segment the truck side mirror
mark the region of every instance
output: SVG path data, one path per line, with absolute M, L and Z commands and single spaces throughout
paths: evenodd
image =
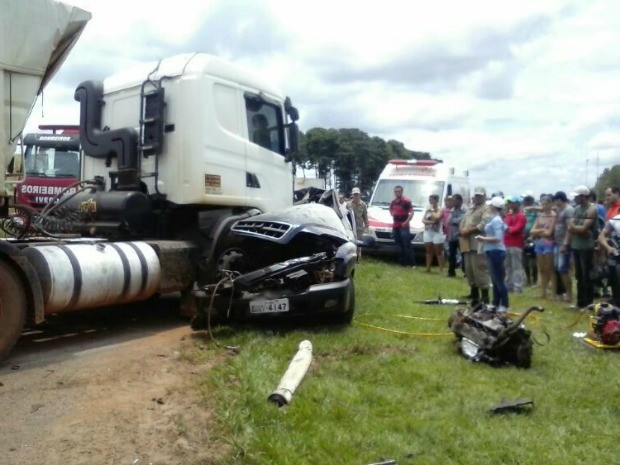
M 287 133 L 289 144 L 289 152 L 287 156 L 287 161 L 292 160 L 294 154 L 298 153 L 299 149 L 299 129 L 297 124 L 293 122 L 287 125 Z
M 284 104 L 286 113 L 293 122 L 295 122 L 299 120 L 299 112 L 297 108 L 293 106 L 290 98 L 286 96 Z

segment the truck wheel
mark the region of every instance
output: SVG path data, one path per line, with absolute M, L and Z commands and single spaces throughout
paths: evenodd
M 6 264 L 0 262 L 0 296 L 0 360 L 7 356 L 21 334 L 25 322 L 26 314 L 26 299 L 22 284 L 16 273 Z
M 242 274 L 258 269 L 260 264 L 253 260 L 252 255 L 248 253 L 247 249 L 248 245 L 247 241 L 236 237 L 227 237 L 215 252 L 212 265 L 209 271 L 210 277 L 212 283 L 216 282 L 223 277 L 224 270 L 232 271 Z

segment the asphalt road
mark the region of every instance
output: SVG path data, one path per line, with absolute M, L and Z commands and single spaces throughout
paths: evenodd
M 25 329 L 10 355 L 0 363 L 0 375 L 7 370 L 15 370 L 43 366 L 47 363 L 61 361 L 73 357 L 83 355 L 161 332 L 188 325 L 189 320 L 178 315 L 178 299 L 173 296 L 144 303 L 83 311 L 79 312 L 53 315 L 40 325 Z

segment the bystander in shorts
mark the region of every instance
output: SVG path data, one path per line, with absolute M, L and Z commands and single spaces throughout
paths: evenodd
M 425 230 L 423 233 L 423 242 L 426 243 L 432 243 L 437 245 L 444 244 L 446 237 L 442 232 L 436 231 Z
M 535 240 L 534 249 L 536 254 L 538 255 L 553 254 L 555 249 L 555 243 L 545 238 Z

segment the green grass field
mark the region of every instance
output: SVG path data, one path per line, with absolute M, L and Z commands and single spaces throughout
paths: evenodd
M 529 289 L 511 300 L 511 308 L 518 313 L 534 303 L 545 306 L 546 312 L 532 314 L 525 324 L 542 343 L 551 338 L 545 346 L 535 345 L 531 369 L 497 368 L 470 362 L 454 350 L 454 338 L 446 323 L 454 307 L 421 305 L 413 301 L 441 297 L 452 298 L 469 293 L 465 280 L 400 268 L 387 262 L 366 258 L 358 266 L 356 278 L 357 312 L 351 327 L 320 327 L 299 329 L 217 328 L 214 335 L 221 345 L 239 346 L 239 355 L 224 355 L 225 350 L 199 338 L 187 355 L 194 363 L 223 358 L 200 384 L 204 406 L 213 409 L 218 419 L 219 440 L 229 446 L 229 455 L 223 464 L 340 464 L 363 465 L 394 458 L 397 464 L 494 464 L 618 464 L 620 422 L 620 354 L 591 348 L 572 336 L 573 332 L 587 330 L 586 316 L 572 327 L 579 315 L 558 303 L 537 301 L 538 289 Z M 267 401 L 287 367 L 301 340 L 310 339 L 314 348 L 312 365 L 289 406 L 281 408 Z M 535 407 L 527 413 L 491 414 L 488 409 L 503 399 L 533 398 Z

